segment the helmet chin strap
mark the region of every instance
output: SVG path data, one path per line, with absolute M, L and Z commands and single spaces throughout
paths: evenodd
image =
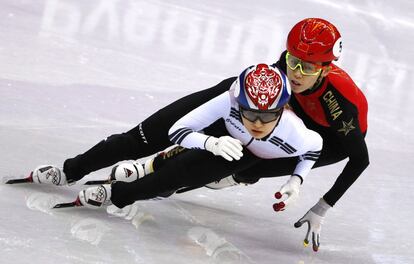
M 319 74 L 319 75 L 316 81 L 312 87 L 308 89 L 301 93 L 302 94 L 309 94 L 314 92 L 315 91 L 321 86 L 323 78 L 325 78 L 322 75 L 322 70 Z
M 322 70 L 319 74 L 319 75 L 316 81 L 312 87 L 311 86 L 310 91 L 313 91 L 320 87 L 321 84 L 324 77 L 322 75 L 323 71 Z

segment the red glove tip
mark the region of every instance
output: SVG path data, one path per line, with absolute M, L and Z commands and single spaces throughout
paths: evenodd
M 280 192 L 276 192 L 278 193 L 275 193 L 275 198 L 277 199 L 281 199 L 282 198 L 282 194 Z
M 277 203 L 273 205 L 273 207 L 274 211 L 278 212 L 279 211 L 283 211 L 285 206 L 285 205 L 282 201 L 281 203 Z

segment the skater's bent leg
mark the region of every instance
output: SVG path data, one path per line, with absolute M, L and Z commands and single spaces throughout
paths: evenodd
M 64 171 L 70 181 L 76 181 L 80 179 L 90 172 L 112 165 L 119 161 L 130 159 L 136 159 L 150 155 L 163 150 L 172 144 L 168 138 L 168 131 L 173 124 L 180 118 L 195 108 L 226 91 L 229 87 L 229 83 L 233 82 L 234 78 L 229 78 L 215 86 L 205 90 L 199 91 L 184 97 L 159 110 L 137 126 L 126 133 L 111 136 L 100 142 L 89 150 L 84 153 L 65 161 L 64 166 Z
M 181 154 L 174 158 L 174 162 L 168 162 L 159 170 L 136 181 L 131 183 L 119 182 L 112 183 L 112 194 L 111 201 L 118 207 L 123 207 L 134 202 L 133 201 L 153 198 L 161 194 L 184 187 L 195 186 L 201 186 L 225 177 L 235 172 L 246 169 L 259 161 L 259 159 L 246 150 L 243 157 L 238 161 L 227 161 L 219 156 L 215 156 L 209 152 L 202 150 L 190 150 Z
M 68 159 L 64 162 L 63 170 L 69 180 L 76 181 L 93 171 L 113 165 L 117 162 L 123 160 L 136 159 L 144 148 L 143 143 L 127 133 L 113 135 L 102 141 L 84 153 L 76 156 L 76 157 Z

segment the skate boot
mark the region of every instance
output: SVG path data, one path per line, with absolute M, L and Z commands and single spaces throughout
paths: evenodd
M 60 186 L 68 184 L 65 173 L 64 174 L 63 170 L 55 166 L 51 165 L 41 165 L 34 169 L 31 175 L 33 182 L 33 183 L 44 184 L 51 184 L 55 185 Z
M 95 209 L 105 206 L 103 205 L 108 205 L 112 204 L 110 200 L 111 196 L 111 185 L 109 184 L 103 184 L 103 185 L 91 187 L 88 188 L 79 192 L 78 199 L 80 203 L 84 206 L 90 208 Z
M 124 162 L 117 165 L 113 167 L 110 176 L 110 182 L 115 181 L 132 182 L 149 174 L 154 172 L 152 164 L 154 159 L 152 158 L 153 159 L 149 159 L 143 164 L 137 161 L 131 162 Z

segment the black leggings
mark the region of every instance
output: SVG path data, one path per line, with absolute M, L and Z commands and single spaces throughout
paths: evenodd
M 73 158 L 67 159 L 64 163 L 63 169 L 67 177 L 68 181 L 75 181 L 79 180 L 89 173 L 112 165 L 120 161 L 125 160 L 137 159 L 148 156 L 163 150 L 173 144 L 169 141 L 168 132 L 171 126 L 180 118 L 197 107 L 228 90 L 235 79 L 236 78 L 230 78 L 221 82 L 217 85 L 211 88 L 194 93 L 180 99 L 165 107 L 158 111 L 134 128 L 125 133 L 113 135 L 100 142 L 84 153 Z M 211 131 L 214 131 L 214 123 L 211 127 Z
M 238 181 L 249 183 L 257 182 L 261 178 L 291 175 L 296 167 L 298 161 L 297 157 L 266 160 L 258 158 L 245 148 L 243 151 L 243 157 L 238 161 L 233 161 L 229 162 L 220 156 L 215 156 L 210 152 L 203 150 L 193 150 L 185 149 L 182 151 L 172 151 L 168 157 L 161 158 L 159 155 L 154 162 L 155 168 L 155 172 L 131 183 L 119 182 L 112 184 L 112 192 L 111 201 L 117 206 L 121 208 L 132 203 L 137 200 L 149 199 L 158 196 L 162 196 L 166 193 L 169 194 L 183 187 L 199 188 L 209 183 L 216 181 L 233 174 Z M 338 162 L 347 156 L 338 151 L 336 144 L 331 144 L 323 149 L 320 159 L 315 163 L 314 168 L 331 164 Z M 219 122 L 215 124 L 214 133 L 225 135 L 224 122 Z
M 245 152 L 242 158 L 238 161 L 233 161 L 229 162 L 220 156 L 215 156 L 210 152 L 203 150 L 190 150 L 182 152 L 171 160 L 165 163 L 163 167 L 148 175 L 131 183 L 121 182 L 116 182 L 112 184 L 112 192 L 111 201 L 117 206 L 121 208 L 132 203 L 137 200 L 149 199 L 173 191 L 177 190 L 183 187 L 200 187 L 204 185 L 221 179 L 231 174 L 239 172 L 248 168 L 259 162 L 261 160 L 249 152 Z
M 184 187 L 189 187 L 193 189 L 201 187 L 207 184 L 221 179 L 233 174 L 236 180 L 245 183 L 255 183 L 261 178 L 291 175 L 296 167 L 298 161 L 298 157 L 272 159 L 268 160 L 258 158 L 245 148 L 243 151 L 243 157 L 238 161 L 229 162 L 220 156 L 215 156 L 209 152 L 204 150 L 191 150 L 178 147 L 162 156 L 157 156 L 154 161 L 154 166 L 155 172 L 140 179 L 132 183 L 117 182 L 112 185 L 112 195 L 111 200 L 116 206 L 121 207 L 132 203 L 137 200 L 148 199 L 158 196 L 170 195 L 175 191 Z M 338 162 L 346 158 L 336 140 L 327 138 L 319 160 L 315 163 L 314 168 L 324 166 Z M 222 120 L 215 123 L 213 134 L 214 133 L 218 136 L 227 134 Z

